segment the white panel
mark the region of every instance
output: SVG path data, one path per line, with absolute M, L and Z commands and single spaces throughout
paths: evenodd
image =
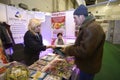
M 0 21 L 5 22 L 7 22 L 6 13 L 6 5 L 0 3 Z
M 52 34 L 51 29 L 51 16 L 46 16 L 45 19 L 46 17 L 45 22 L 42 23 L 41 28 L 41 32 L 43 39 L 44 46 L 45 45 L 50 45 L 51 43 L 51 35 L 52 37 L 51 32 Z
M 72 38 L 75 37 L 75 25 L 74 21 L 73 14 L 74 11 L 66 11 L 66 37 Z

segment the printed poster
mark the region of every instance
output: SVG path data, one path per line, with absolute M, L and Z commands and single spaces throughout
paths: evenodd
M 66 34 L 65 30 L 66 32 L 65 27 L 65 12 L 58 12 L 56 13 L 52 13 L 52 18 L 51 19 L 52 27 L 51 25 L 52 29 L 52 38 L 57 38 L 57 34 L 60 33 L 64 34 L 63 35 L 64 38 L 66 35 Z

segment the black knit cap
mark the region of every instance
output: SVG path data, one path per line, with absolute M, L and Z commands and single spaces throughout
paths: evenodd
M 86 6 L 82 4 L 74 11 L 73 15 L 79 15 L 77 16 L 81 15 L 88 16 L 88 10 Z

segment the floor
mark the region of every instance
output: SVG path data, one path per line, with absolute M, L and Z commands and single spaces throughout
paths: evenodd
M 103 59 L 102 68 L 100 72 L 96 75 L 94 80 L 120 80 L 120 45 L 114 45 L 108 42 L 106 42 L 104 46 L 104 50 Z

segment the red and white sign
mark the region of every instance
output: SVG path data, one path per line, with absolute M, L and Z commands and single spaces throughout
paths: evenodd
M 65 35 L 66 37 L 65 30 L 66 32 L 65 27 L 65 12 L 59 12 L 55 13 L 52 13 L 52 18 L 51 19 L 52 27 L 51 25 L 52 29 L 52 38 L 56 38 L 58 33 L 62 33 L 64 37 Z

